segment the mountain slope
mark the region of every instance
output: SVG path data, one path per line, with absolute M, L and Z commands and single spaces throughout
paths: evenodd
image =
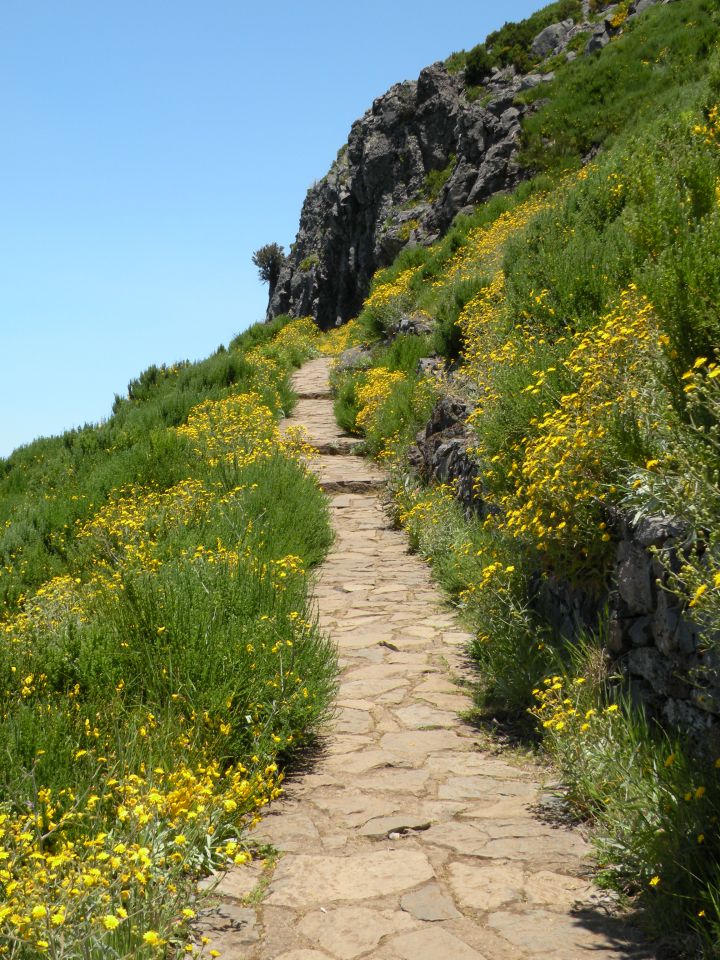
M 320 632 L 308 598 L 309 569 L 323 557 L 332 539 L 325 498 L 306 468 L 302 438 L 278 431 L 277 418 L 293 402 L 288 379 L 293 366 L 315 352 L 320 334 L 310 320 L 252 328 L 204 363 L 151 369 L 133 382 L 108 422 L 28 445 L 0 464 L 0 751 L 3 757 L 0 795 L 0 954 L 15 957 L 150 957 L 169 950 L 199 953 L 191 926 L 197 879 L 212 869 L 248 861 L 246 834 L 262 807 L 280 793 L 283 761 L 322 723 L 332 698 L 336 668 L 334 650 Z
M 616 6 L 593 4 L 593 11 L 574 0 L 561 0 L 519 24 L 507 24 L 484 44 L 423 70 L 418 80 L 395 85 L 352 127 L 348 141 L 324 178 L 310 189 L 302 209 L 297 237 L 270 293 L 268 315 L 312 315 L 323 330 L 357 315 L 375 269 L 389 265 L 403 247 L 429 243 L 444 235 L 457 213 L 471 213 L 475 205 L 548 167 L 572 166 L 671 91 L 681 78 L 686 81 L 700 74 L 713 40 L 712 4 L 704 3 L 697 15 L 708 23 L 683 35 L 674 22 L 685 15 L 678 8 L 667 21 L 666 10 L 653 11 L 648 0 Z M 632 34 L 633 57 L 615 58 L 612 50 L 618 36 Z M 645 37 L 644 25 L 653 25 Z

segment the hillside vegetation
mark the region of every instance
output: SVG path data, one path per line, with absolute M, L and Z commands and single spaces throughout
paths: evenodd
M 536 602 L 543 583 L 558 583 L 602 597 L 614 565 L 617 517 L 668 516 L 679 520 L 687 534 L 675 559 L 658 557 L 668 567 L 666 585 L 704 637 L 691 683 L 699 696 L 717 686 L 720 657 L 720 456 L 720 17 L 716 5 L 699 0 L 648 9 L 602 51 L 562 65 L 524 129 L 525 152 L 538 174 L 512 195 L 497 197 L 457 222 L 439 243 L 404 250 L 391 267 L 378 273 L 360 316 L 344 328 L 348 345 L 361 346 L 335 374 L 337 419 L 365 437 L 368 451 L 390 466 L 396 515 L 474 629 L 480 713 L 528 723 L 560 767 L 571 811 L 593 823 L 602 881 L 637 899 L 653 932 L 671 935 L 677 947 L 715 957 L 720 939 L 720 744 L 710 735 L 700 746 L 679 726 L 664 730 L 629 698 L 607 655 L 608 625 L 602 614 L 582 636 L 564 639 L 553 630 Z M 475 475 L 475 509 L 460 506 L 456 484 L 423 484 L 408 461 L 408 452 L 440 397 L 449 393 L 468 404 Z M 581 165 L 590 147 L 597 156 Z
M 0 756 L 0 955 L 16 958 L 44 956 L 68 958 L 149 957 L 175 950 L 199 955 L 204 947 L 190 936 L 197 878 L 215 868 L 249 860 L 247 830 L 281 789 L 283 763 L 318 727 L 332 699 L 336 666 L 333 646 L 321 636 L 308 604 L 308 572 L 323 556 L 332 538 L 324 498 L 306 467 L 302 436 L 279 434 L 276 419 L 292 405 L 290 370 L 316 351 L 319 333 L 310 320 L 255 326 L 203 363 L 151 369 L 133 382 L 107 422 L 23 447 L 0 465 Z
M 277 421 L 293 407 L 290 371 L 312 355 L 345 353 L 334 374 L 337 417 L 389 471 L 393 513 L 473 630 L 478 722 L 509 728 L 548 754 L 562 779 L 563 813 L 592 827 L 601 881 L 640 908 L 644 922 L 686 956 L 716 957 L 720 933 L 720 740 L 716 718 L 699 733 L 680 723 L 661 725 L 619 669 L 604 602 L 613 586 L 621 528 L 645 518 L 670 518 L 682 535 L 671 551 L 658 551 L 659 587 L 702 638 L 685 684 L 710 718 L 720 715 L 720 326 L 720 10 L 712 0 L 684 0 L 651 8 L 630 20 L 625 0 L 612 9 L 613 39 L 599 52 L 585 56 L 581 34 L 570 51 L 544 61 L 531 44 L 537 32 L 563 18 L 584 23 L 579 0 L 561 0 L 446 61 L 462 98 L 474 105 L 494 67 L 538 70 L 546 79 L 517 93 L 532 109 L 523 118 L 522 163 L 534 176 L 462 217 L 433 245 L 407 247 L 390 267 L 377 273 L 359 317 L 326 335 L 308 318 L 254 326 L 202 363 L 152 367 L 131 383 L 107 422 L 32 443 L 0 462 L 0 953 L 16 960 L 202 955 L 207 950 L 192 932 L 199 876 L 254 855 L 248 832 L 281 789 L 285 768 L 327 717 L 336 683 L 336 651 L 319 630 L 308 596 L 310 571 L 324 558 L 332 538 L 325 498 L 307 467 L 310 454 L 301 434 L 281 433 Z M 452 423 L 470 441 L 463 453 L 472 468 L 470 498 L 457 480 L 436 482 L 418 470 L 417 437 L 448 397 L 464 413 Z M 571 636 L 556 629 L 540 599 L 547 588 L 591 598 L 601 613 Z M 425 176 L 424 198 L 441 198 L 456 157 Z M 302 262 L 314 277 L 317 255 L 312 251 Z M 591 2 L 592 16 L 604 17 L 605 3 Z

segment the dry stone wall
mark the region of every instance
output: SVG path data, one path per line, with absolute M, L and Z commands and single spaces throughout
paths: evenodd
M 597 630 L 600 622 L 607 622 L 607 648 L 616 666 L 627 676 L 631 693 L 670 728 L 679 728 L 689 733 L 699 750 L 720 749 L 720 662 L 708 645 L 708 638 L 686 614 L 683 603 L 669 590 L 672 570 L 677 568 L 688 533 L 681 521 L 669 516 L 648 516 L 635 520 L 619 513 L 607 518 L 615 547 L 615 557 L 603 589 L 590 588 L 545 576 L 536 580 L 535 609 L 554 635 L 574 640 L 584 631 Z M 473 437 L 465 422 L 471 408 L 461 399 L 445 396 L 438 401 L 431 418 L 410 453 L 410 463 L 426 482 L 456 483 L 456 497 L 468 515 L 486 516 L 489 508 L 483 499 L 480 484 L 481 467 L 468 451 Z

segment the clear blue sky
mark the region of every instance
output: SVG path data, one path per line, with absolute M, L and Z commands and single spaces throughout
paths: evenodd
M 380 0 L 342 5 L 318 0 L 247 4 L 237 0 L 124 0 L 106 4 L 90 0 L 5 0 L 0 11 L 0 130 L 0 456 L 35 438 L 108 416 L 114 393 L 124 393 L 129 380 L 150 364 L 202 358 L 264 314 L 267 296 L 250 261 L 252 251 L 265 242 L 291 243 L 307 187 L 325 173 L 355 119 L 393 82 L 414 78 L 425 65 L 475 43 L 507 19 L 520 19 L 542 5 L 541 0 L 512 0 L 503 4 L 452 0 Z

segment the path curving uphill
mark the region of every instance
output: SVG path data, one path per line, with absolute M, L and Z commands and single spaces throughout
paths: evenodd
M 272 869 L 240 867 L 213 882 L 219 905 L 204 921 L 204 932 L 225 960 L 557 960 L 647 958 L 653 956 L 622 923 L 604 909 L 605 901 L 585 879 L 589 849 L 578 832 L 542 824 L 531 812 L 542 793 L 536 770 L 479 750 L 474 730 L 457 718 L 471 703 L 451 678 L 463 672 L 462 656 L 468 637 L 441 598 L 423 561 L 409 554 L 405 534 L 392 528 L 377 498 L 383 472 L 352 452 L 356 442 L 336 427 L 328 383 L 328 359 L 308 362 L 294 377 L 299 402 L 289 424 L 304 424 L 320 454 L 316 463 L 322 486 L 329 492 L 336 541 L 316 580 L 315 592 L 321 623 L 338 645 L 342 670 L 336 715 L 324 754 L 308 773 L 287 784 L 285 798 L 272 806 L 255 837 L 283 852 Z

